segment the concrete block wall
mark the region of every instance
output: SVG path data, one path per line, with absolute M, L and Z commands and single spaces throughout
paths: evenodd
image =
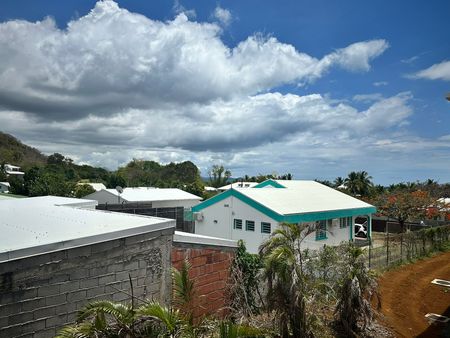
M 65 324 L 74 322 L 77 311 L 90 301 L 97 300 L 131 301 L 129 274 L 131 275 L 134 288 L 134 295 L 142 299 L 152 299 L 165 303 L 170 302 L 171 290 L 171 276 L 170 271 L 173 228 L 135 236 L 40 255 L 7 262 L 0 263 L 0 337 L 53 337 Z
M 226 300 L 226 291 L 230 270 L 235 254 L 237 248 L 186 243 L 174 242 L 174 246 L 172 250 L 172 266 L 180 270 L 183 261 L 187 258 L 191 265 L 190 276 L 194 281 L 197 295 L 193 310 L 194 318 L 199 318 L 206 315 L 209 315 L 221 317 L 225 312 Z

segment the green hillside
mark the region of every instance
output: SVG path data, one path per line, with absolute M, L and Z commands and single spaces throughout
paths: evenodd
M 38 150 L 32 147 L 28 146 L 24 144 L 13 136 L 2 132 L 0 132 L 0 164 L 5 163 L 16 165 L 23 167 L 29 167 L 34 165 L 45 164 L 47 161 L 47 157 Z

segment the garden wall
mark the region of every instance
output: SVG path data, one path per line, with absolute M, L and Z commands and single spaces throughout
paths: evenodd
M 131 297 L 129 278 L 130 273 L 133 283 L 135 296 L 142 299 L 146 298 L 169 303 L 171 290 L 170 257 L 174 228 L 169 228 L 148 233 L 80 247 L 48 253 L 26 258 L 0 263 L 0 337 L 53 337 L 64 324 L 74 322 L 77 311 L 90 301 L 104 299 L 116 301 L 130 301 Z

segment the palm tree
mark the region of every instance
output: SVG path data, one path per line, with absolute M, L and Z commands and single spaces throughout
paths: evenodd
M 76 324 L 64 327 L 58 334 L 56 338 L 78 338 L 101 337 L 160 337 L 164 334 L 168 336 L 172 336 L 180 329 L 181 323 L 180 317 L 178 311 L 174 311 L 157 303 L 150 302 L 135 309 L 132 304 L 127 305 L 110 301 L 97 301 L 87 304 L 78 314 Z
M 373 184 L 371 180 L 372 178 L 366 171 L 362 171 L 358 172 L 353 171 L 348 174 L 348 177 L 344 181 L 348 191 L 354 195 L 367 196 L 371 187 Z
M 290 330 L 294 337 L 313 337 L 312 326 L 314 314 L 308 306 L 308 293 L 310 290 L 304 269 L 305 258 L 301 246 L 302 242 L 306 236 L 315 230 L 313 226 L 282 223 L 279 228 L 274 231 L 268 240 L 261 245 L 260 250 L 260 254 L 263 258 L 265 263 L 265 276 L 268 282 L 268 298 L 267 303 L 270 310 L 275 310 L 278 314 L 281 333 L 283 337 L 290 337 Z
M 371 304 L 371 297 L 376 296 L 378 303 L 378 309 L 380 306 L 380 299 L 376 289 L 376 282 L 375 275 L 365 266 L 364 259 L 362 255 L 362 250 L 352 244 L 345 246 L 344 263 L 340 266 L 344 269 L 341 273 L 342 278 L 340 282 L 340 287 L 338 292 L 339 298 L 335 311 L 339 320 L 346 332 L 346 337 L 359 337 L 358 332 L 363 331 L 369 326 L 373 318 L 373 312 Z M 362 322 L 362 328 L 360 325 Z
M 339 176 L 339 177 L 336 178 L 333 183 L 334 187 L 334 188 L 338 188 L 344 184 L 345 182 L 343 178 Z

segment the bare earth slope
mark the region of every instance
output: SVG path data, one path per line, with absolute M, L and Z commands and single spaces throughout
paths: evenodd
M 427 313 L 434 313 L 444 315 L 450 318 L 450 288 L 441 287 L 430 282 L 436 278 L 450 280 L 450 252 L 446 252 L 427 259 L 421 260 L 414 264 L 409 264 L 383 274 L 379 281 L 380 291 L 382 299 L 382 313 L 385 317 L 386 324 L 391 327 L 398 337 L 450 337 L 450 325 L 444 326 L 444 324 L 434 325 L 430 325 L 424 316 Z

